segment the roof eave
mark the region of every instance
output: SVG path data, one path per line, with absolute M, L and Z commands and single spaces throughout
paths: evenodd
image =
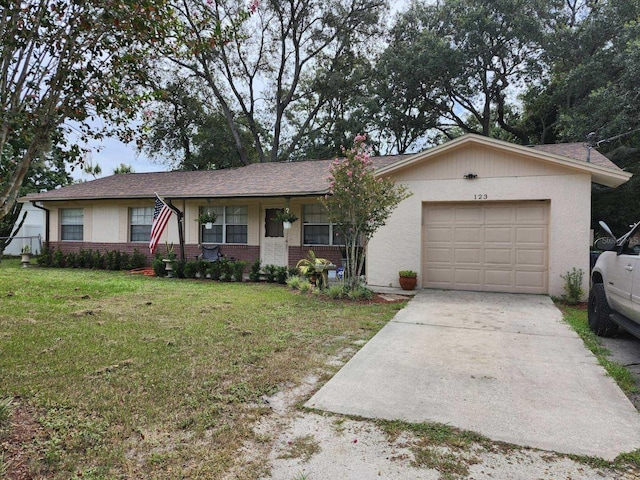
M 517 145 L 483 136 L 472 134 L 468 134 L 451 141 L 437 146 L 383 168 L 376 172 L 379 175 L 386 175 L 411 166 L 430 157 L 436 156 L 440 153 L 459 148 L 471 142 L 485 145 L 493 148 L 498 147 L 518 154 L 537 157 L 571 169 L 590 173 L 593 182 L 614 188 L 621 185 L 629 180 L 633 174 L 621 170 L 617 171 L 606 167 L 538 150 L 533 150 L 528 147 Z

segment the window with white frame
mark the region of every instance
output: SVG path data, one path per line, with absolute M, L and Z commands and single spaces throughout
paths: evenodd
M 130 209 L 129 228 L 131 242 L 149 242 L 151 233 L 151 229 L 153 221 L 153 207 L 134 207 Z
M 79 208 L 66 208 L 60 210 L 60 239 L 63 241 L 83 241 L 83 209 Z
M 345 245 L 341 236 L 329 221 L 326 209 L 320 204 L 303 205 L 303 241 L 304 245 Z
M 248 222 L 248 206 L 209 206 L 200 208 L 200 215 L 208 213 L 212 213 L 216 215 L 216 220 L 208 229 L 206 225 L 200 225 L 201 237 L 201 243 L 229 244 L 233 243 L 238 244 L 247 244 Z

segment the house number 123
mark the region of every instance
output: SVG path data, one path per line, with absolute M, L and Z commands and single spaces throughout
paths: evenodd
M 476 194 L 475 196 L 474 194 L 474 199 L 477 200 L 484 200 L 488 199 L 488 195 L 486 194 Z

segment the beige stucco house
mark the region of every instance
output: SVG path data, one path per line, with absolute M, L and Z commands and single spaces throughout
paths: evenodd
M 591 182 L 616 188 L 631 177 L 600 154 L 580 143 L 527 147 L 469 134 L 418 154 L 373 158 L 376 172 L 407 186 L 413 195 L 402 202 L 372 240 L 367 253 L 366 277 L 369 285 L 398 286 L 398 270 L 411 269 L 419 272 L 419 286 L 430 288 L 533 293 L 563 295 L 563 275 L 575 267 L 588 271 L 589 261 Z M 317 199 L 328 190 L 329 161 L 256 164 L 236 169 L 200 172 L 167 172 L 117 175 L 25 197 L 21 201 L 34 201 L 48 210 L 47 232 L 51 246 L 65 251 L 85 249 L 147 251 L 155 191 L 182 215 L 174 215 L 162 240 L 178 244 L 182 230 L 186 259 L 196 257 L 203 245 L 218 244 L 226 256 L 251 261 L 260 258 L 264 264 L 294 265 L 311 248 L 319 256 L 341 263 L 340 242 Z M 288 231 L 272 218 L 286 204 L 300 218 Z M 217 213 L 217 221 L 210 230 L 195 221 L 199 213 L 209 210 Z

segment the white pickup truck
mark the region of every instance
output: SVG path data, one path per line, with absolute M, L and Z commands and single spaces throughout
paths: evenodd
M 640 221 L 632 226 L 631 230 L 618 239 L 604 222 L 600 222 L 601 226 L 607 235 L 598 239 L 594 246 L 603 252 L 599 257 L 591 273 L 591 286 L 588 305 L 588 319 L 590 328 L 599 336 L 614 336 L 620 326 L 640 339 Z

